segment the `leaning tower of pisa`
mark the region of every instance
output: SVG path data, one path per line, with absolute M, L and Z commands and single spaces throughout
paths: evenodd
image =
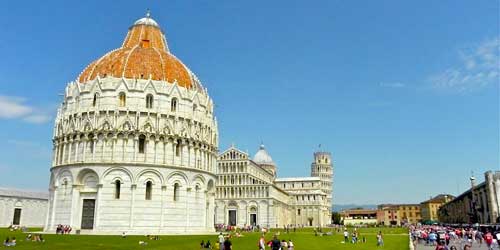
M 333 164 L 331 154 L 330 152 L 319 151 L 314 153 L 314 160 L 311 166 L 311 177 L 320 177 L 321 180 L 322 190 L 327 196 L 327 202 L 330 207 L 332 203 L 333 183 Z

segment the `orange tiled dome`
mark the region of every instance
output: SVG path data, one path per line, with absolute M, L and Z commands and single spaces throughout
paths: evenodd
M 169 52 L 165 37 L 158 24 L 150 17 L 148 12 L 147 16 L 136 21 L 129 30 L 127 35 L 121 47 L 109 52 L 97 60 L 88 65 L 80 75 L 78 81 L 82 83 L 95 79 L 97 76 L 102 77 L 108 76 L 129 78 L 161 80 L 171 82 L 177 81 L 178 85 L 188 88 L 192 88 L 195 84 L 192 74 L 185 66 L 182 62 Z

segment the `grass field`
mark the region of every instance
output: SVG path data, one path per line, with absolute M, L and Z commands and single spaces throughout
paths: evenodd
M 0 229 L 0 239 L 3 241 L 7 237 L 16 237 L 17 241 L 17 246 L 13 247 L 0 247 L 0 249 L 44 249 L 57 250 L 61 249 L 88 250 L 98 249 L 115 250 L 135 249 L 140 250 L 157 250 L 161 249 L 170 250 L 195 250 L 199 249 L 199 243 L 203 240 L 209 240 L 214 244 L 216 241 L 216 235 L 204 236 L 160 236 L 160 240 L 156 241 L 149 240 L 144 236 L 128 236 L 124 239 L 119 236 L 66 235 L 44 235 L 45 241 L 44 243 L 25 241 L 26 234 L 19 232 L 11 232 L 6 229 Z M 351 244 L 340 243 L 344 240 L 341 232 L 330 236 L 315 236 L 311 229 L 306 229 L 287 234 L 280 232 L 280 239 L 293 240 L 297 250 L 353 249 L 366 250 L 378 249 L 391 250 L 407 250 L 409 242 L 406 229 L 398 228 L 383 228 L 385 246 L 381 247 L 376 247 L 376 233 L 381 229 L 375 228 L 369 228 L 365 229 L 360 229 L 360 237 L 366 236 L 367 243 Z M 244 236 L 240 238 L 232 238 L 233 250 L 256 250 L 259 233 L 244 233 Z M 144 241 L 148 242 L 148 246 L 139 246 L 138 241 Z M 273 234 L 267 234 L 266 240 L 270 240 Z

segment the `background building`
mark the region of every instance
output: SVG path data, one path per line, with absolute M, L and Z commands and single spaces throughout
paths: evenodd
M 422 220 L 421 215 L 420 204 L 383 204 L 378 206 L 377 214 L 377 218 L 378 224 L 385 225 L 397 225 L 414 224 L 418 223 Z
M 387 226 L 392 225 L 401 225 L 401 217 L 399 216 L 399 212 L 398 205 L 390 204 L 382 204 L 378 206 L 377 211 L 377 220 L 378 224 Z
M 318 175 L 323 173 L 326 175 L 313 177 L 276 178 L 277 167 L 272 158 L 265 149 L 264 145 L 261 145 L 254 158 L 250 159 L 249 155 L 233 146 L 219 155 L 217 171 L 216 206 L 216 223 L 237 226 L 257 225 L 267 227 L 282 227 L 286 225 L 322 226 L 331 224 L 331 204 L 328 200 L 327 187 L 331 187 L 331 181 L 325 180 L 326 176 L 332 176 L 333 170 L 330 153 L 315 153 L 314 163 L 321 163 L 321 168 L 315 168 L 311 175 Z
M 454 196 L 447 194 L 441 194 L 421 203 L 420 205 L 422 220 L 423 223 L 427 223 L 438 222 L 439 220 L 438 215 L 438 211 L 441 206 L 450 201 L 454 198 Z
M 356 225 L 374 225 L 378 224 L 377 215 L 377 210 L 371 209 L 350 209 L 348 210 L 344 210 L 340 212 L 341 217 L 343 222 L 343 225 L 349 226 Z
M 499 216 L 500 206 L 499 202 L 500 186 L 500 171 L 489 171 L 485 173 L 485 181 L 477 185 L 475 177 L 471 176 L 471 188 L 444 205 L 439 210 L 439 218 L 441 222 L 448 223 L 466 223 L 471 224 L 476 223 L 485 224 L 500 223 Z
M 7 227 L 11 225 L 17 225 L 29 227 L 43 227 L 46 221 L 46 215 L 48 200 L 48 193 L 5 188 L 0 188 L 0 227 Z
M 111 51 L 88 65 L 74 82 L 68 84 L 64 93 L 64 99 L 58 111 L 54 126 L 53 149 L 53 161 L 51 170 L 48 218 L 44 231 L 53 232 L 58 224 L 68 225 L 85 233 L 101 233 L 120 234 L 124 232 L 135 234 L 184 233 L 204 233 L 214 231 L 215 173 L 217 155 L 218 129 L 213 110 L 214 105 L 206 90 L 195 75 L 178 59 L 171 53 L 163 32 L 158 24 L 148 15 L 139 19 L 130 28 L 120 48 Z
M 403 224 L 415 224 L 421 222 L 422 218 L 421 215 L 421 211 L 420 204 L 399 204 L 398 207 L 398 213 L 400 217 L 402 225 Z

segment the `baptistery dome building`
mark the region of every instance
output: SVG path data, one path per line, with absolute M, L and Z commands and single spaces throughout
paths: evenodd
M 59 224 L 68 225 L 82 233 L 137 234 L 202 233 L 213 231 L 215 202 L 215 174 L 218 139 L 217 123 L 213 111 L 214 105 L 206 90 L 193 72 L 170 52 L 165 35 L 158 23 L 148 14 L 143 18 L 137 20 L 129 29 L 121 46 L 98 58 L 85 67 L 75 81 L 69 83 L 65 90 L 63 102 L 58 110 L 53 133 L 53 159 L 50 178 L 48 214 L 44 231 L 53 232 Z

